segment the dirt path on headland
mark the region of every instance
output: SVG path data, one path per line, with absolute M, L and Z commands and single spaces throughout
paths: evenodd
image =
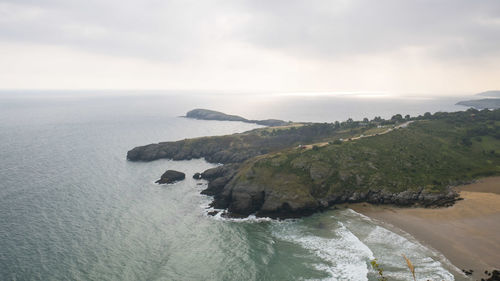
M 458 201 L 453 207 L 432 209 L 420 208 L 400 208 L 388 206 L 377 206 L 361 203 L 348 206 L 356 211 L 372 218 L 392 225 L 409 233 L 418 240 L 425 244 L 430 246 L 444 254 L 453 264 L 461 269 L 474 269 L 474 280 L 486 277 L 482 274 L 485 270 L 500 269 L 500 177 L 490 177 L 468 185 L 461 186 L 456 188 L 464 200 Z
M 364 135 L 363 134 L 359 136 L 350 138 L 346 140 L 341 140 L 344 141 L 351 141 L 363 138 L 376 136 L 385 134 L 390 132 L 396 129 L 403 128 L 405 128 L 411 123 L 415 121 L 409 121 L 393 127 L 391 127 L 386 130 L 379 133 Z M 321 147 L 325 146 L 329 144 L 329 142 L 323 142 L 319 143 L 311 144 L 301 146 L 301 148 L 306 149 L 312 149 L 313 147 L 314 146 Z

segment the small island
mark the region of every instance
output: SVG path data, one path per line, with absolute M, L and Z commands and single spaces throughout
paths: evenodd
M 178 160 L 205 158 L 208 162 L 225 164 L 202 173 L 198 176 L 209 181 L 208 187 L 202 193 L 214 196 L 213 207 L 226 210 L 226 216 L 244 217 L 251 214 L 279 218 L 298 217 L 308 215 L 337 204 L 360 202 L 406 206 L 438 207 L 452 205 L 460 196 L 450 187 L 469 182 L 479 177 L 500 175 L 500 110 L 470 110 L 451 113 L 441 112 L 415 117 L 395 115 L 387 121 L 379 117 L 357 121 L 350 119 L 344 122 L 326 123 L 289 123 L 285 126 L 261 128 L 238 134 L 173 141 L 137 147 L 128 152 L 127 157 L 130 161 L 150 161 L 163 158 Z
M 186 115 L 187 118 L 190 118 L 204 120 L 232 121 L 238 121 L 248 123 L 252 123 L 264 126 L 283 126 L 289 123 L 282 120 L 275 119 L 257 120 L 249 120 L 245 118 L 235 115 L 229 115 L 221 112 L 205 109 L 196 109 L 189 111 Z

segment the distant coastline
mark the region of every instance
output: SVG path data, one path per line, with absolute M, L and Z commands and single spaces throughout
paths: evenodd
M 476 94 L 479 96 L 491 97 L 495 97 L 500 98 L 500 91 L 498 90 L 494 90 L 490 91 L 487 91 Z
M 485 109 L 496 109 L 500 108 L 500 98 L 488 98 L 484 99 L 475 100 L 461 101 L 456 104 L 475 108 L 480 110 Z
M 472 107 L 480 110 L 485 109 L 496 109 L 500 108 L 500 91 L 488 91 L 476 94 L 476 96 L 484 97 L 486 98 L 470 100 L 462 101 L 461 101 L 455 104 L 470 107 Z

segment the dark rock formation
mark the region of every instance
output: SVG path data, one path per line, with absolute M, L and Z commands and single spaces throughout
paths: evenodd
M 196 173 L 193 175 L 193 179 L 202 179 L 201 173 Z
M 202 173 L 201 176 L 204 179 L 209 181 L 208 187 L 200 193 L 207 195 L 214 196 L 214 200 L 211 206 L 219 209 L 226 208 L 225 198 L 221 196 L 222 191 L 227 184 L 234 176 L 237 172 L 240 165 L 238 164 L 227 164 L 215 168 L 209 169 Z
M 486 272 L 488 271 L 484 272 L 490 277 L 487 279 L 482 279 L 480 280 L 491 281 L 500 281 L 500 270 L 494 270 L 491 272 Z
M 172 142 L 165 142 L 136 147 L 127 153 L 127 159 L 131 161 L 151 161 L 159 159 L 188 160 L 202 158 L 211 163 L 229 163 L 242 162 L 248 159 L 269 151 L 270 147 L 257 147 L 257 143 L 245 149 L 238 149 L 244 145 L 244 140 L 240 140 L 234 135 L 221 137 L 201 138 L 190 140 L 184 140 Z
M 191 118 L 205 120 L 231 121 L 238 121 L 248 123 L 254 123 L 259 125 L 268 126 L 283 126 L 289 124 L 289 123 L 282 120 L 273 119 L 261 120 L 249 120 L 245 118 L 235 115 L 230 115 L 220 112 L 211 110 L 203 109 L 196 109 L 189 111 L 186 115 L 187 118 Z
M 161 177 L 160 179 L 156 181 L 156 183 L 161 184 L 168 184 L 183 180 L 185 179 L 185 174 L 181 172 L 173 170 L 167 170 Z
M 305 192 L 289 191 L 277 191 L 273 185 L 262 185 L 255 182 L 255 181 L 243 183 L 239 182 L 234 178 L 236 174 L 231 174 L 232 180 L 227 177 L 216 178 L 210 182 L 213 186 L 209 193 L 204 194 L 214 195 L 214 201 L 212 205 L 217 208 L 222 208 L 227 209 L 234 216 L 247 216 L 254 213 L 258 216 L 277 218 L 289 218 L 306 216 L 325 209 L 334 205 L 346 203 L 368 202 L 374 204 L 388 204 L 407 207 L 411 206 L 434 207 L 440 207 L 451 206 L 458 198 L 458 194 L 454 190 L 450 188 L 447 193 L 431 193 L 427 192 L 422 189 L 418 191 L 406 191 L 395 193 L 382 190 L 373 191 L 369 190 L 364 192 L 356 191 L 332 194 L 323 198 L 315 198 Z
M 218 211 L 214 211 L 216 210 L 212 211 L 211 211 L 207 213 L 209 216 L 214 216 L 218 214 L 220 212 Z

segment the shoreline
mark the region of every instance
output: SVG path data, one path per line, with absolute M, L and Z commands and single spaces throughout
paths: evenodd
M 484 270 L 500 269 L 500 219 L 500 176 L 482 179 L 470 184 L 455 187 L 463 200 L 457 201 L 453 206 L 444 208 L 404 208 L 392 206 L 379 206 L 363 203 L 349 204 L 348 207 L 361 214 L 403 230 L 425 245 L 428 245 L 442 254 L 455 266 L 462 270 L 474 270 L 473 278 L 485 278 Z

